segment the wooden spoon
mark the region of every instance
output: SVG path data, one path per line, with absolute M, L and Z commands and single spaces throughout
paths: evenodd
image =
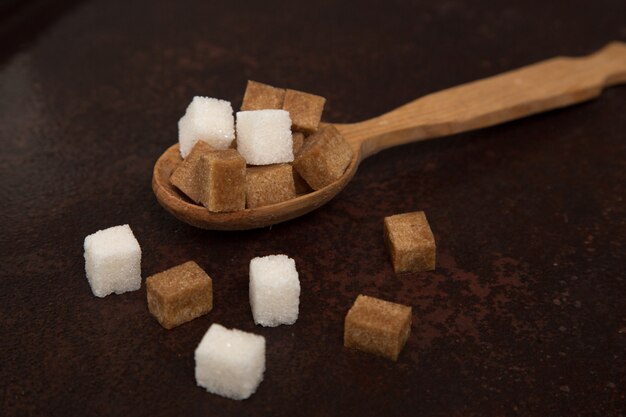
M 579 58 L 559 57 L 425 96 L 378 117 L 352 124 L 335 124 L 354 150 L 354 156 L 342 177 L 323 189 L 278 204 L 228 213 L 214 213 L 190 201 L 169 183 L 170 173 L 181 160 L 177 145 L 170 146 L 157 161 L 154 167 L 152 185 L 155 195 L 162 206 L 180 220 L 196 227 L 217 230 L 239 230 L 259 228 L 283 222 L 305 214 L 323 205 L 340 192 L 354 176 L 361 161 L 371 155 L 390 147 L 490 126 L 549 110 L 558 108 L 589 100 L 599 95 L 604 87 L 626 82 L 626 43 L 613 42 L 591 55 Z

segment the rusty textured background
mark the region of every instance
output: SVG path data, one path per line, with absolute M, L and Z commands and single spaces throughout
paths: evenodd
M 229 233 L 198 230 L 176 221 L 157 204 L 150 187 L 152 163 L 176 139 L 177 122 L 193 95 L 202 94 L 230 100 L 238 108 L 247 78 L 322 94 L 328 98 L 325 120 L 348 123 L 372 117 L 425 94 L 557 55 L 586 55 L 612 40 L 626 40 L 626 2 L 619 0 L 528 1 L 300 2 L 48 1 L 6 1 L 0 9 L 0 415 L 108 416 L 237 415 L 596 416 L 623 416 L 626 405 L 626 261 L 626 86 L 609 89 L 596 101 L 480 131 L 389 150 L 365 160 L 351 185 L 327 206 L 298 220 L 256 231 Z M 214 278 L 215 308 L 211 314 L 168 332 L 147 313 L 144 286 L 140 291 L 98 299 L 92 295 L 84 275 L 83 238 L 96 230 L 129 222 L 142 247 L 144 277 L 193 258 Z M 251 399 L 239 403 L 210 394 L 195 386 L 193 350 L 212 322 L 265 335 L 268 345 L 266 378 Z M 397 363 L 342 348 L 342 318 L 359 292 L 414 306 L 414 329 Z M 253 326 L 247 295 L 247 264 L 253 256 L 284 252 L 295 258 L 302 281 L 301 316 L 295 325 L 269 329 Z M 382 218 L 388 214 L 425 209 L 438 243 L 437 271 L 395 276 L 382 242 Z

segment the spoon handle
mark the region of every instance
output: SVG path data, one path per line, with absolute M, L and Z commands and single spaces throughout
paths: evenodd
M 358 123 L 336 125 L 345 137 L 356 149 L 360 148 L 361 159 L 393 146 L 495 125 L 541 112 L 567 106 L 589 100 L 599 95 L 604 87 L 626 82 L 626 42 L 612 42 L 597 52 L 583 57 L 557 57 L 504 73 L 427 95 L 380 116 Z

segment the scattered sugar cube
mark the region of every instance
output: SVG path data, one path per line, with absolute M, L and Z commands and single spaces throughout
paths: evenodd
M 344 347 L 356 349 L 388 358 L 395 361 L 406 342 L 410 333 L 411 323 L 411 307 L 374 298 L 359 294 L 355 302 L 346 315 L 344 329 Z
M 308 134 L 313 133 L 318 129 L 326 99 L 323 97 L 295 90 L 287 89 L 284 98 L 283 109 L 289 112 L 292 120 L 294 130 L 300 131 Z
M 265 369 L 265 338 L 261 336 L 234 329 L 229 330 L 218 324 L 212 324 L 195 350 L 195 376 L 197 384 L 212 393 L 236 400 L 246 399 L 254 393 L 262 380 Z
M 333 125 L 327 125 L 306 139 L 295 160 L 293 165 L 295 170 L 299 173 L 314 190 L 318 190 L 332 183 L 341 177 L 350 163 L 352 158 L 353 153 L 352 149 L 339 132 Z
M 191 151 L 183 161 L 175 168 L 170 177 L 170 182 L 192 200 L 196 203 L 200 203 L 204 186 L 204 181 L 199 172 L 200 160 L 202 156 L 214 150 L 214 148 L 202 141 L 196 142 Z
M 169 329 L 185 323 L 210 312 L 213 306 L 212 285 L 212 280 L 195 262 L 190 261 L 151 276 L 146 279 L 148 309 L 165 329 Z
M 200 140 L 206 142 L 217 150 L 227 149 L 230 145 L 234 138 L 234 124 L 233 111 L 230 102 L 213 98 L 196 96 L 189 105 L 184 116 L 180 119 L 178 124 L 179 130 L 179 145 L 181 156 L 185 159 L 196 142 Z
M 291 131 L 291 120 L 288 112 L 281 110 L 257 110 L 253 111 L 242 111 L 237 113 L 237 149 L 250 165 L 264 165 L 289 162 L 293 161 L 293 143 Z
M 275 109 L 281 109 L 284 101 L 285 93 L 285 89 L 278 88 L 265 84 L 249 80 L 245 91 L 241 108 L 242 111 L 252 110 Z
M 276 164 L 272 165 L 255 167 L 249 167 L 246 172 L 246 207 L 253 208 L 274 204 L 294 198 L 296 195 L 294 179 L 292 166 L 288 164 Z
M 384 219 L 384 232 L 385 242 L 390 253 L 394 269 L 396 273 L 407 272 L 415 272 L 435 270 L 436 248 L 435 240 L 425 215 L 424 211 L 418 211 L 390 216 Z
M 299 309 L 300 283 L 294 260 L 284 255 L 271 255 L 263 257 L 258 257 L 251 260 L 250 265 L 249 298 L 255 323 L 268 327 L 273 327 L 283 324 L 294 324 L 298 317 Z
M 125 224 L 98 231 L 86 237 L 84 241 L 84 253 L 86 274 L 93 294 L 98 297 L 104 297 L 114 292 L 120 294 L 125 292 L 138 290 L 141 286 L 141 249 L 129 226 Z
M 221 212 L 236 211 L 245 209 L 246 201 L 246 161 L 235 149 L 228 149 L 227 150 L 210 152 L 202 156 L 199 173 L 204 183 L 203 190 L 200 201 L 209 211 L 216 212 Z

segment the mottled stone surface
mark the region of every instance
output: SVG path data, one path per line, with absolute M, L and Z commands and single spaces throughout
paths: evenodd
M 376 116 L 425 94 L 558 55 L 586 55 L 612 39 L 626 40 L 626 2 L 613 0 L 554 2 L 507 1 L 363 2 L 278 2 L 272 8 L 260 3 L 200 2 L 94 0 L 66 8 L 63 2 L 12 2 L 16 7 L 2 9 L 0 64 L 0 257 L 0 355 L 0 415 L 111 416 L 294 416 L 305 410 L 324 416 L 620 416 L 626 403 L 626 237 L 626 86 L 610 88 L 595 101 L 475 132 L 389 149 L 364 161 L 351 184 L 329 204 L 301 218 L 261 230 L 233 233 L 201 231 L 178 221 L 159 206 L 150 188 L 153 163 L 177 138 L 177 122 L 193 95 L 204 94 L 240 103 L 248 78 L 326 96 L 325 121 L 352 122 Z M 82 238 L 97 229 L 128 222 L 142 247 L 142 272 L 146 277 L 193 258 L 214 280 L 214 308 L 210 314 L 166 332 L 147 311 L 145 290 L 95 300 L 83 275 Z M 255 396 L 242 403 L 212 395 L 195 385 L 193 351 L 212 322 L 264 335 L 267 341 L 267 373 Z M 343 320 L 355 297 L 361 293 L 411 306 L 415 324 L 397 363 L 343 348 Z M 299 320 L 294 326 L 269 329 L 256 327 L 249 312 L 247 267 L 253 256 L 286 253 L 298 264 L 302 289 Z M 437 271 L 395 276 L 382 240 L 382 217 L 424 209 L 438 244 Z

